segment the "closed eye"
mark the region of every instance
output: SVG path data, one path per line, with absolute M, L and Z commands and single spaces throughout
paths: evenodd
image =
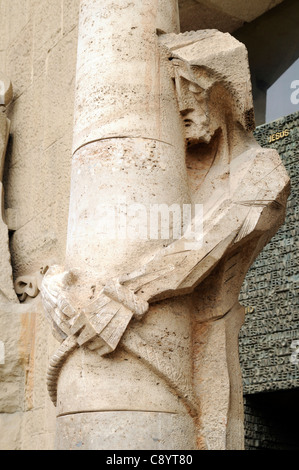
M 189 91 L 195 94 L 199 94 L 204 92 L 204 89 L 200 87 L 200 86 L 194 83 L 191 83 L 189 86 Z

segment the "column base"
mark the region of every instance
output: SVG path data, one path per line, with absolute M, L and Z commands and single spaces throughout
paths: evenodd
M 58 417 L 57 421 L 56 450 L 195 450 L 195 426 L 192 418 L 187 415 L 183 415 L 170 413 L 133 411 L 113 411 L 109 412 L 92 412 L 73 414 Z

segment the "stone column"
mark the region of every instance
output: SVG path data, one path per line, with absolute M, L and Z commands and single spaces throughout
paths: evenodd
M 67 251 L 67 266 L 82 268 L 106 279 L 108 270 L 111 277 L 122 272 L 131 272 L 140 262 L 140 255 L 147 256 L 161 245 L 161 241 L 145 241 L 113 240 L 113 235 L 109 234 L 106 239 L 101 235 L 102 207 L 108 205 L 122 205 L 163 203 L 167 204 L 189 202 L 185 163 L 184 137 L 178 112 L 173 83 L 168 72 L 168 60 L 160 52 L 158 42 L 160 32 L 178 32 L 178 15 L 177 0 L 115 1 L 81 1 L 79 33 L 74 132 L 71 199 Z
M 108 0 L 81 0 L 80 14 L 71 197 L 66 263 L 67 269 L 77 269 L 86 273 L 80 295 L 86 302 L 99 285 L 119 273 L 128 273 L 140 266 L 156 251 L 162 247 L 166 240 L 132 240 L 101 236 L 102 206 L 141 204 L 146 208 L 151 204 L 181 204 L 189 202 L 185 157 L 184 134 L 174 91 L 174 84 L 168 69 L 170 63 L 159 47 L 159 34 L 178 31 L 179 25 L 177 0 L 144 0 L 140 1 Z M 140 336 L 137 332 L 130 343 L 130 351 L 122 347 L 113 354 L 104 358 L 86 348 L 75 351 L 63 367 L 59 377 L 57 403 L 57 449 L 167 449 L 194 448 L 195 433 L 193 420 L 183 398 L 177 396 L 157 366 L 174 368 L 171 373 L 176 374 L 175 367 L 181 362 L 191 381 L 190 332 L 190 315 L 185 302 L 172 302 L 150 310 Z M 175 366 L 168 361 L 174 348 L 179 348 L 183 357 L 176 352 Z

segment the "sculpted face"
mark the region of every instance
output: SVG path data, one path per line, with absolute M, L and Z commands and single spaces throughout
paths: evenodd
M 205 72 L 198 67 L 190 67 L 181 60 L 174 60 L 173 63 L 175 71 L 175 82 L 180 113 L 182 117 L 185 129 L 185 135 L 188 146 L 195 145 L 199 143 L 209 143 L 213 135 L 214 131 L 211 127 L 209 104 L 209 93 L 213 84 L 213 79 Z

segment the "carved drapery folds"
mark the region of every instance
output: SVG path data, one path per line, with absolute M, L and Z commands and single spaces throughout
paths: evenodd
M 52 400 L 56 404 L 57 382 L 62 366 L 69 355 L 78 347 L 86 347 L 102 356 L 109 355 L 120 347 L 135 356 L 166 381 L 173 392 L 182 398 L 192 417 L 198 413 L 198 394 L 193 377 L 179 368 L 179 361 L 173 359 L 173 368 L 160 353 L 139 334 L 140 326 L 152 304 L 180 296 L 189 296 L 198 312 L 198 332 L 204 324 L 224 319 L 231 312 L 239 310 L 238 294 L 246 272 L 257 255 L 283 222 L 289 189 L 289 180 L 278 154 L 272 150 L 261 149 L 252 137 L 254 122 L 250 78 L 245 47 L 229 35 L 210 30 L 181 34 L 162 34 L 159 38 L 161 57 L 169 61 L 168 68 L 177 102 L 177 111 L 180 115 L 186 144 L 186 168 L 192 204 L 203 204 L 203 243 L 198 248 L 188 249 L 188 240 L 184 236 L 156 252 L 146 263 L 136 267 L 136 271 L 129 273 L 120 272 L 119 276 L 96 283 L 85 273 L 75 269 L 70 272 L 61 267 L 52 267 L 45 276 L 41 288 L 44 306 L 56 337 L 62 344 L 51 362 L 48 374 L 48 387 Z M 139 328 L 130 328 L 140 321 Z M 89 297 L 79 294 L 89 291 Z

